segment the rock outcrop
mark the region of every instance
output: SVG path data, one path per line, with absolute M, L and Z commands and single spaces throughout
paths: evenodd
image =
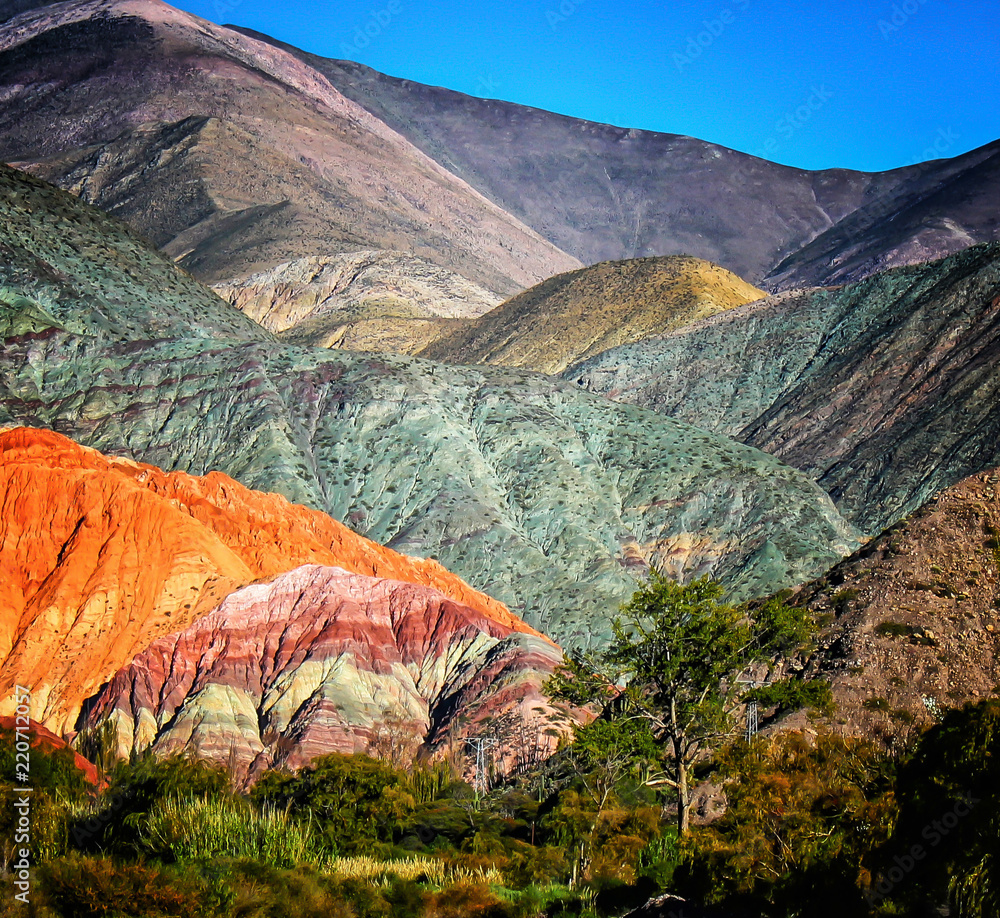
M 1000 464 L 1000 245 L 977 246 L 937 262 L 889 271 L 845 287 L 782 294 L 700 321 L 663 337 L 613 349 L 567 370 L 563 378 L 608 397 L 633 403 L 746 442 L 809 474 L 831 495 L 841 511 L 861 529 L 874 535 L 944 488 L 974 472 Z
M 1000 694 L 1000 468 L 973 476 L 946 490 L 833 569 L 825 577 L 800 589 L 796 602 L 808 605 L 827 624 L 821 633 L 818 653 L 807 663 L 805 675 L 830 678 L 838 708 L 836 719 L 841 730 L 894 739 L 933 722 L 945 709 Z
M 18 429 L 0 433 L 0 631 L 0 712 L 7 713 L 15 683 L 32 689 L 32 717 L 58 732 L 72 731 L 83 700 L 156 637 L 183 628 L 212 609 L 234 589 L 308 563 L 334 565 L 364 574 L 430 585 L 511 630 L 531 631 L 497 602 L 475 591 L 434 562 L 407 558 L 369 542 L 323 514 L 293 505 L 279 495 L 254 493 L 218 472 L 200 479 L 121 459 L 109 458 L 49 431 Z
M 695 321 L 764 297 L 765 293 L 715 265 L 694 258 L 678 256 L 606 263 L 551 278 L 511 299 L 474 321 L 463 323 L 419 352 L 421 356 L 458 364 L 492 364 L 558 374 L 572 364 L 616 346 L 663 334 Z
M 404 253 L 382 252 L 362 252 L 334 256 L 300 259 L 235 283 L 215 286 L 216 292 L 245 314 L 289 342 L 313 346 L 413 354 L 452 328 L 455 319 L 481 315 L 499 304 L 501 298 L 461 276 Z
M 150 748 L 161 754 L 183 750 L 229 765 L 251 779 L 269 766 L 295 768 L 324 753 L 368 751 L 384 741 L 413 753 L 460 752 L 467 736 L 486 733 L 500 741 L 508 731 L 525 729 L 538 748 L 519 753 L 550 751 L 562 720 L 541 693 L 541 685 L 563 658 L 560 650 L 545 638 L 513 629 L 428 587 L 346 573 L 340 568 L 309 565 L 282 575 L 270 583 L 244 587 L 184 631 L 160 638 L 117 673 L 88 707 L 87 727 L 109 720 L 115 725 L 123 753 Z

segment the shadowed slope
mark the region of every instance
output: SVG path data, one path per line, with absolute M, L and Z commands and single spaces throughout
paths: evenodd
M 745 441 L 810 474 L 863 530 L 874 533 L 914 509 L 934 493 L 973 472 L 1000 462 L 1000 372 L 1000 245 L 978 246 L 938 262 L 894 270 L 842 288 L 783 294 L 705 320 L 658 339 L 615 348 L 566 371 L 565 377 L 581 386 Z
M 404 251 L 430 260 L 505 295 L 577 263 L 445 170 L 369 113 L 337 92 L 324 76 L 283 51 L 150 0 L 77 0 L 26 12 L 0 28 L 0 82 L 5 96 L 0 118 L 0 159 L 21 165 L 121 217 L 201 279 L 213 282 L 243 277 L 299 257 L 377 248 Z
M 973 244 L 1000 239 L 995 203 L 1000 197 L 1000 177 L 996 169 L 997 143 L 955 158 L 877 174 L 835 169 L 811 172 L 780 165 L 693 138 L 593 123 L 501 101 L 483 99 L 382 74 L 353 62 L 323 59 L 259 35 L 294 54 L 328 76 L 334 85 L 449 169 L 584 264 L 656 255 L 691 254 L 722 266 L 768 289 L 843 282 L 887 267 L 941 257 Z

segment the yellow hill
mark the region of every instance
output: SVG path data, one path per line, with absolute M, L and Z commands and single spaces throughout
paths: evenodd
M 703 318 L 760 299 L 766 294 L 728 271 L 704 260 L 686 256 L 665 256 L 604 263 L 553 277 L 511 298 L 480 318 L 462 323 L 460 327 L 424 348 L 419 356 L 459 364 L 493 364 L 557 374 L 578 361 L 613 347 L 663 334 Z

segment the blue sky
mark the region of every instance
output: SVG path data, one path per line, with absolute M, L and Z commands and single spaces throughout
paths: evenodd
M 608 0 L 509 0 L 476 4 L 439 0 L 352 0 L 318 3 L 301 0 L 182 0 L 174 5 L 213 21 L 248 26 L 323 56 L 354 59 L 386 73 L 485 97 L 505 99 L 600 122 L 690 135 L 802 168 L 845 167 L 872 171 L 957 154 L 1000 138 L 1000 6 L 996 0 L 833 0 L 815 3 L 780 0 L 706 0 L 615 3 Z

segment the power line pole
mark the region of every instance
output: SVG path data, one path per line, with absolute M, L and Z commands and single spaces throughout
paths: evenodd
M 487 749 L 499 743 L 495 738 L 485 737 L 473 737 L 465 741 L 474 748 L 476 757 L 474 785 L 477 803 L 486 792 L 488 788 Z

